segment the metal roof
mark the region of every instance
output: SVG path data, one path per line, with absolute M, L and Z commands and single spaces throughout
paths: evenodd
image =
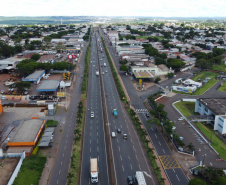
M 55 128 L 51 127 L 47 127 L 45 130 L 41 140 L 38 146 L 41 147 L 48 147 L 51 140 L 51 138 L 54 132 Z
M 30 79 L 34 79 L 35 80 L 40 77 L 41 77 L 42 74 L 45 73 L 45 70 L 38 70 L 33 73 L 29 75 L 25 78 L 26 80 Z
M 133 72 L 133 74 L 134 74 L 136 78 L 154 78 L 156 75 L 151 72 Z
M 39 86 L 37 87 L 36 91 L 56 91 L 60 83 L 58 80 L 43 80 Z

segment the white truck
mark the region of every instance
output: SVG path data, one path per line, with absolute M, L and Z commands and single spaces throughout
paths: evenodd
M 143 172 L 141 171 L 136 171 L 135 178 L 138 185 L 146 185 L 146 183 Z
M 97 183 L 98 181 L 98 169 L 97 158 L 91 158 L 90 161 L 90 167 L 91 179 L 91 183 Z
M 99 76 L 99 71 L 96 71 L 96 75 Z

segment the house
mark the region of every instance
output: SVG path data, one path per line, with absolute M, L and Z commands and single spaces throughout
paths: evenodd
M 16 68 L 16 65 L 21 62 L 21 61 L 26 58 L 9 57 L 11 58 L 3 59 L 5 60 L 0 60 L 0 72 L 3 72 L 5 70 L 10 70 Z
M 213 129 L 217 131 L 221 134 L 225 136 L 226 136 L 226 98 L 200 98 L 196 100 L 195 108 L 195 112 L 197 112 L 201 115 L 206 115 L 213 116 L 214 118 L 212 122 L 213 122 L 212 124 L 211 121 L 207 121 L 215 127 Z

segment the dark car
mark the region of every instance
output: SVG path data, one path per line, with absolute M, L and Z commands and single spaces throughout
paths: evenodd
M 148 113 L 146 113 L 146 117 L 150 117 L 150 114 Z
M 127 181 L 129 185 L 133 185 L 134 183 L 133 177 L 132 176 L 128 176 L 127 179 Z
M 117 130 L 117 133 L 121 133 L 121 129 L 119 127 Z

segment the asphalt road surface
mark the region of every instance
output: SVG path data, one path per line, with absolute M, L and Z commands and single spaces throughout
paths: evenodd
M 106 155 L 107 157 L 106 150 L 104 127 L 103 114 L 100 84 L 99 76 L 95 75 L 98 68 L 98 63 L 96 45 L 96 40 L 93 35 L 91 46 L 91 56 L 90 63 L 89 78 L 88 87 L 87 106 L 86 115 L 85 130 L 83 148 L 82 164 L 81 177 L 81 185 L 86 185 L 91 184 L 90 177 L 90 158 L 98 158 L 99 178 L 99 182 L 96 184 L 103 185 L 109 185 L 108 169 Z M 94 112 L 94 116 L 95 117 L 91 118 L 91 111 Z
M 84 72 L 84 62 L 86 47 L 85 47 L 83 56 L 79 65 L 80 65 L 80 69 L 78 73 L 77 72 L 77 77 L 76 84 L 73 91 L 72 98 L 66 117 L 65 123 L 60 125 L 62 128 L 62 138 L 61 138 L 57 152 L 55 163 L 53 170 L 50 177 L 50 185 L 66 185 L 67 183 L 67 176 L 68 174 L 70 161 L 73 142 L 74 134 L 74 130 L 76 127 L 76 121 L 78 106 L 79 100 L 80 102 L 82 77 Z
M 168 158 L 172 161 L 172 165 L 168 166 L 163 162 L 163 166 L 165 170 L 171 184 L 175 184 L 175 185 L 179 184 L 183 184 L 184 185 L 188 184 L 188 180 L 186 176 L 183 172 L 180 166 L 176 165 L 178 163 L 174 157 L 166 142 L 160 132 L 156 129 L 155 125 L 152 125 L 151 128 L 147 122 L 147 119 L 145 115 L 146 111 L 143 112 L 139 112 L 138 114 L 148 133 L 151 139 L 159 158 L 166 156 L 170 156 Z M 144 110 L 146 109 L 142 101 L 144 99 L 139 97 L 141 96 L 137 94 L 131 81 L 127 76 L 121 75 L 123 81 L 131 100 L 132 101 L 130 103 L 134 106 L 136 110 Z M 119 69 L 119 62 L 117 57 L 115 56 L 113 48 L 110 46 L 108 40 L 106 43 L 118 69 Z M 155 92 L 151 92 L 150 90 L 149 95 Z M 101 35 L 104 35 L 103 31 Z M 159 90 L 159 86 L 157 89 Z M 107 38 L 104 39 L 107 40 Z
M 118 94 L 107 58 L 104 49 L 103 53 L 99 52 L 99 56 L 101 65 L 101 71 L 100 75 L 102 75 L 103 79 L 104 88 L 104 92 L 106 99 L 106 105 L 107 113 L 109 124 L 110 133 L 115 132 L 117 137 L 111 137 L 111 141 L 113 152 L 113 158 L 117 184 L 120 185 L 127 184 L 126 180 L 127 176 L 134 176 L 136 171 L 143 171 L 147 184 L 158 184 L 155 176 L 151 168 L 145 151 L 138 136 L 132 123 L 120 99 Z M 113 117 L 113 109 L 117 109 L 118 115 L 117 117 Z M 123 139 L 123 134 L 128 134 L 128 140 Z M 102 43 L 98 43 L 98 47 L 104 48 L 103 47 Z M 121 133 L 117 133 L 118 127 L 121 131 Z M 104 63 L 107 63 L 105 68 Z

